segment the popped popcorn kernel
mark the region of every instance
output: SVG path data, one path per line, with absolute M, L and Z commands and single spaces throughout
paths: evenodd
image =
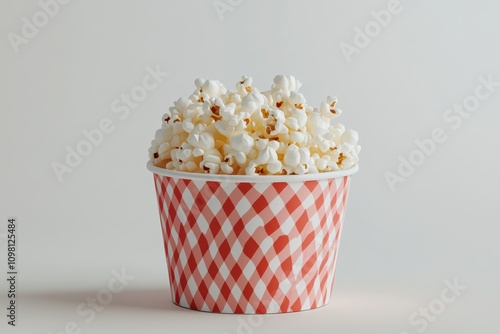
M 154 165 L 163 168 L 188 172 L 233 175 L 300 175 L 334 171 L 353 168 L 359 161 L 360 146 L 358 133 L 339 123 L 332 123 L 343 112 L 337 107 L 338 101 L 336 97 L 330 96 L 316 108 L 309 105 L 300 90 L 302 83 L 291 75 L 279 75 L 274 78 L 270 91 L 259 91 L 253 84 L 253 78 L 244 75 L 236 84 L 236 91 L 230 91 L 219 81 L 199 78 L 194 81 L 196 89 L 189 97 L 182 97 L 175 101 L 172 107 L 163 115 L 161 128 L 157 131 L 149 149 L 149 158 Z

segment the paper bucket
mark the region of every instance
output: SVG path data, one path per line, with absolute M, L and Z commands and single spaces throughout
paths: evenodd
M 316 174 L 277 176 L 214 175 L 190 173 L 166 170 L 148 163 L 148 169 L 153 172 L 158 202 L 173 303 L 180 306 L 196 310 L 223 313 L 255 314 L 292 312 L 317 308 L 325 305 L 329 302 L 334 281 L 335 267 L 351 175 L 357 171 L 357 166 L 349 170 Z

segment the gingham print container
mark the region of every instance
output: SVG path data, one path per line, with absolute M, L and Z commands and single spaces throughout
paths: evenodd
M 351 175 L 357 171 L 357 166 L 349 170 L 316 174 L 285 176 L 236 176 L 201 174 L 172 171 L 156 167 L 148 162 L 148 169 L 153 172 L 158 202 L 173 303 L 180 306 L 196 310 L 224 313 L 275 313 L 292 312 L 317 308 L 325 305 L 329 302 L 333 285 L 336 261 Z

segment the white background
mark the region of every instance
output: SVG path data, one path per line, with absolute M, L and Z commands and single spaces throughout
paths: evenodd
M 83 333 L 244 333 L 242 321 L 251 333 L 402 333 L 472 333 L 496 333 L 500 324 L 496 315 L 500 309 L 498 225 L 500 86 L 455 129 L 442 118 L 448 108 L 472 98 L 481 76 L 500 82 L 500 5 L 499 1 L 455 1 L 401 0 L 400 13 L 391 16 L 391 21 L 348 61 L 339 47 L 342 42 L 354 45 L 355 27 L 362 29 L 374 19 L 370 11 L 387 9 L 388 1 L 235 1 L 220 19 L 212 1 L 70 1 L 15 53 L 7 34 L 21 34 L 22 22 L 41 10 L 36 0 L 19 0 L 0 3 L 0 122 L 1 144 L 0 233 L 5 235 L 7 216 L 19 218 L 19 273 L 18 326 L 10 329 L 2 310 L 0 331 L 16 333 L 60 333 L 68 322 L 76 321 Z M 360 170 L 353 179 L 331 304 L 319 310 L 254 319 L 245 316 L 215 315 L 181 309 L 171 304 L 163 248 L 152 177 L 145 167 L 149 144 L 165 110 L 180 96 L 191 94 L 195 77 L 219 79 L 232 88 L 243 74 L 252 76 L 257 87 L 267 90 L 275 74 L 293 74 L 303 82 L 303 92 L 311 105 L 318 105 L 329 94 L 337 95 L 343 114 L 340 121 L 359 131 L 362 148 Z M 84 137 L 81 130 L 96 128 L 102 118 L 111 118 L 115 127 L 81 164 L 59 182 L 50 164 L 64 161 L 68 144 L 73 149 Z M 106 287 L 113 269 L 124 269 L 136 278 L 89 324 L 75 313 L 76 306 Z M 392 192 L 383 174 L 387 172 L 397 173 L 400 155 L 406 158 L 417 149 L 415 141 L 430 137 L 434 128 L 442 128 L 448 138 Z M 170 75 L 122 121 L 111 110 L 111 102 L 141 83 L 147 67 L 158 67 Z M 410 324 L 408 318 L 440 297 L 446 280 L 456 280 L 467 289 L 425 328 Z M 1 310 L 6 306 L 6 282 L 1 279 Z M 5 240 L 1 240 L 0 265 L 6 269 Z

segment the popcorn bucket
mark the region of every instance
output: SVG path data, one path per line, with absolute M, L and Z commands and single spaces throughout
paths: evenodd
M 175 304 L 189 309 L 221 313 L 256 314 L 293 312 L 318 308 L 329 303 L 334 280 L 335 267 L 351 175 L 358 171 L 358 166 L 348 170 L 315 174 L 276 176 L 218 175 L 191 173 L 167 170 L 148 163 L 148 169 L 153 172 L 158 202 L 169 276 L 172 299 Z

